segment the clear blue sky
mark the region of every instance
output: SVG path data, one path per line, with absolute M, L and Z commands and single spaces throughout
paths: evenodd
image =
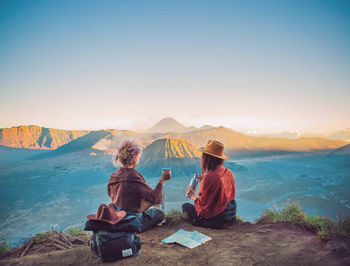
M 165 116 L 172 116 L 187 125 L 215 124 L 227 126 L 239 130 L 263 129 L 267 131 L 299 130 L 303 131 L 326 132 L 350 127 L 350 1 L 190 1 L 104 1 L 34 1 L 0 0 L 0 127 L 33 124 L 59 128 L 90 129 L 107 127 L 137 129 L 145 128 Z

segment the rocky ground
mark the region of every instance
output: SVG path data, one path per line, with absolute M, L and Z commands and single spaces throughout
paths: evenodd
M 256 224 L 246 223 L 238 223 L 224 230 L 215 230 L 195 227 L 185 222 L 170 226 L 160 226 L 139 235 L 143 243 L 141 255 L 106 264 L 117 265 L 350 265 L 350 238 L 335 238 L 328 241 L 321 240 L 312 232 L 300 227 L 294 227 L 288 223 L 260 223 Z M 91 251 L 88 245 L 88 236 L 83 244 L 76 244 L 74 248 L 56 251 L 51 251 L 40 246 L 31 248 L 26 256 L 18 258 L 25 248 L 19 248 L 2 255 L 0 265 L 101 265 L 107 263 L 101 263 Z M 198 247 L 191 249 L 175 244 L 165 244 L 160 241 L 180 229 L 191 231 L 196 230 L 211 237 L 210 241 Z

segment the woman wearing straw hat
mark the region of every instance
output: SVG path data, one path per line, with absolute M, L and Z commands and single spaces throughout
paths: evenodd
M 188 214 L 194 225 L 211 228 L 223 228 L 228 225 L 232 225 L 236 218 L 235 186 L 234 176 L 230 169 L 222 166 L 224 162 L 229 157 L 224 152 L 224 146 L 220 141 L 210 140 L 205 147 L 199 149 L 202 154 L 201 167 L 202 169 L 200 190 L 197 198 L 196 193 L 191 187 L 187 188 L 186 196 L 194 200 L 194 204 L 188 203 L 183 204 L 182 207 L 183 212 Z

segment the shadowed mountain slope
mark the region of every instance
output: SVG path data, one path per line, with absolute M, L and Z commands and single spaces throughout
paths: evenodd
M 92 150 L 93 145 L 103 138 L 110 134 L 110 132 L 103 130 L 99 131 L 93 131 L 79 138 L 74 140 L 69 143 L 62 146 L 53 151 L 35 156 L 32 157 L 32 159 L 39 159 L 58 156 L 67 154 L 80 151 L 85 150 L 89 151 Z
M 329 155 L 350 155 L 350 144 L 346 144 L 348 145 L 345 145 L 341 147 L 336 149 L 329 153 Z

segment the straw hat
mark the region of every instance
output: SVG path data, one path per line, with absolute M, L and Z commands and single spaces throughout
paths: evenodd
M 116 211 L 115 207 L 111 202 L 107 207 L 105 204 L 101 204 L 98 209 L 97 213 L 92 215 L 88 215 L 87 218 L 90 220 L 101 221 L 106 222 L 110 224 L 115 224 L 119 222 L 125 217 L 126 213 L 125 211 Z
M 206 154 L 222 159 L 226 160 L 229 158 L 228 155 L 224 154 L 224 146 L 221 142 L 214 140 L 209 140 L 206 146 L 204 147 L 199 148 L 200 151 Z

